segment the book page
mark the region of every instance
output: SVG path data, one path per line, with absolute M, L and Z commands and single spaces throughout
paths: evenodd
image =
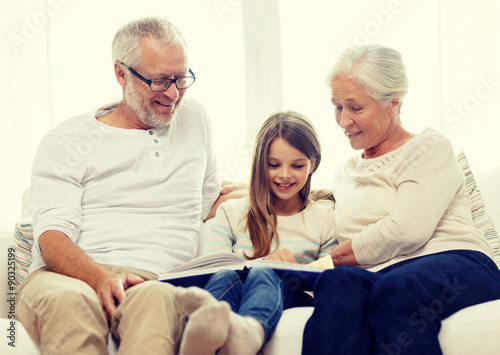
M 169 271 L 168 273 L 172 273 L 189 270 L 195 269 L 217 267 L 228 265 L 237 264 L 244 264 L 245 260 L 238 255 L 234 253 L 227 253 L 222 252 L 218 253 L 207 254 L 199 257 L 192 260 Z
M 159 276 L 160 281 L 168 282 L 174 285 L 183 287 L 196 286 L 203 288 L 208 281 L 211 275 L 220 270 L 233 270 L 244 273 L 250 268 L 264 266 L 272 268 L 281 278 L 288 282 L 298 285 L 306 291 L 312 290 L 314 283 L 317 278 L 325 269 L 333 267 L 332 263 L 328 264 L 327 258 L 316 264 L 299 264 L 273 260 L 244 260 L 239 256 L 233 253 L 214 253 L 197 258 L 181 266 Z
M 186 277 L 192 275 L 210 274 L 223 269 L 242 270 L 246 267 L 247 268 L 262 266 L 266 266 L 276 270 L 282 270 L 299 271 L 320 273 L 326 269 L 333 268 L 333 264 L 329 265 L 326 259 L 320 263 L 315 262 L 308 264 L 302 264 L 290 263 L 282 261 L 261 259 L 253 260 L 245 260 L 236 254 L 232 253 L 212 253 L 196 258 L 187 263 L 159 276 L 159 280 L 168 280 L 174 278 Z
M 315 261 L 308 264 L 306 265 L 313 267 L 315 267 L 323 269 L 333 269 L 334 267 L 332 259 L 330 255 L 327 255 Z

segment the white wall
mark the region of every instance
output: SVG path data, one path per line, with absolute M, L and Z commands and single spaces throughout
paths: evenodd
M 481 171 L 500 166 L 500 161 L 497 157 L 498 143 L 500 131 L 500 113 L 499 109 L 500 97 L 500 23 L 498 19 L 500 15 L 500 2 L 492 0 L 456 1 L 442 1 L 441 12 L 443 14 L 440 28 L 442 40 L 440 49 L 442 58 L 441 72 L 442 92 L 441 98 L 442 106 L 441 116 L 445 133 L 451 138 L 457 148 L 466 152 L 473 171 Z
M 313 180 L 313 185 L 323 186 L 330 181 L 333 169 L 348 156 L 358 153 L 350 149 L 345 138 L 334 122 L 334 114 L 325 82 L 325 76 L 335 59 L 346 46 L 369 43 L 380 43 L 394 47 L 402 53 L 406 66 L 409 79 L 409 90 L 402 108 L 403 123 L 408 130 L 418 133 L 427 126 L 443 131 L 452 141 L 456 151 L 464 150 L 474 171 L 478 172 L 500 164 L 497 159 L 491 160 L 500 128 L 499 114 L 494 105 L 500 100 L 500 24 L 497 19 L 500 14 L 500 2 L 493 0 L 418 0 L 362 0 L 344 1 L 314 0 L 307 2 L 299 0 L 280 0 L 284 89 L 285 107 L 304 112 L 317 126 L 324 149 L 324 160 Z
M 335 168 L 348 157 L 358 153 L 351 149 L 341 130 L 336 126 L 333 107 L 330 102 L 330 94 L 325 78 L 334 61 L 345 48 L 350 46 L 371 43 L 378 43 L 388 45 L 399 50 L 403 55 L 410 83 L 410 89 L 402 109 L 404 125 L 411 131 L 419 132 L 428 125 L 440 129 L 439 114 L 439 38 L 436 0 L 404 1 L 393 1 L 381 0 L 340 2 L 323 0 L 311 1 L 306 5 L 304 1 L 296 0 L 281 0 L 283 72 L 286 107 L 303 112 L 312 120 L 319 132 L 323 148 L 323 161 L 313 180 L 313 186 L 328 186 Z
M 188 92 L 202 101 L 211 115 L 221 176 L 233 180 L 246 180 L 248 175 L 248 159 L 255 129 L 269 114 L 278 109 L 292 109 L 305 113 L 316 124 L 323 146 L 323 162 L 313 181 L 315 187 L 327 185 L 337 164 L 354 153 L 335 124 L 324 77 L 336 57 L 346 45 L 374 42 L 390 45 L 401 51 L 407 65 L 410 87 L 403 109 L 405 126 L 416 133 L 428 125 L 443 131 L 451 138 L 457 151 L 464 148 L 475 172 L 499 165 L 494 155 L 500 122 L 495 103 L 499 103 L 500 71 L 500 24 L 497 19 L 500 12 L 500 3 L 495 0 L 361 0 L 343 1 L 321 0 L 274 0 L 260 10 L 255 4 L 262 0 L 150 0 L 142 2 L 127 0 L 25 0 L 4 2 L 0 16 L 0 103 L 2 108 L 0 138 L 0 160 L 2 167 L 0 182 L 0 231 L 10 230 L 20 214 L 22 193 L 28 186 L 32 160 L 41 137 L 57 123 L 120 97 L 120 89 L 113 76 L 109 45 L 116 29 L 128 20 L 148 15 L 159 15 L 169 18 L 181 28 L 190 46 L 190 65 L 197 75 L 197 82 Z M 249 90 L 255 90 L 248 77 L 261 85 L 265 93 L 259 103 Z M 256 116 L 250 105 L 264 106 Z M 254 69 L 263 63 L 273 63 L 271 68 Z M 259 55 L 270 56 L 261 62 L 255 60 Z M 271 79 L 267 78 L 272 70 L 277 72 Z M 251 36 L 259 36 L 262 46 Z M 268 48 L 276 46 L 271 53 Z
M 39 142 L 47 131 L 64 120 L 121 98 L 120 86 L 115 81 L 111 56 L 111 42 L 116 29 L 131 19 L 152 15 L 167 17 L 179 26 L 189 45 L 191 67 L 197 76 L 197 82 L 187 93 L 198 98 L 206 107 L 211 117 L 214 131 L 221 133 L 215 138 L 215 148 L 218 152 L 221 177 L 229 179 L 244 179 L 247 175 L 242 164 L 234 164 L 246 155 L 246 147 L 240 144 L 246 140 L 245 81 L 242 34 L 241 6 L 236 4 L 221 6 L 218 1 L 190 0 L 185 1 L 165 0 L 150 0 L 142 2 L 127 0 L 25 0 L 6 4 L 0 14 L 0 64 L 1 84 L 0 103 L 2 108 L 0 138 L 0 158 L 2 169 L 0 184 L 0 230 L 11 230 L 21 214 L 21 196 L 29 185 L 31 165 Z

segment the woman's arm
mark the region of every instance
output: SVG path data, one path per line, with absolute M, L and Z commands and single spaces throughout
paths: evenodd
M 330 253 L 332 260 L 334 266 L 339 266 L 343 265 L 350 266 L 354 266 L 359 265 L 354 254 L 352 247 L 352 240 L 345 242 L 338 245 L 333 248 Z
M 360 234 L 353 239 L 351 246 L 357 261 L 361 264 L 375 265 L 386 261 L 399 255 L 412 253 L 427 243 L 432 237 L 441 219 L 462 186 L 464 177 L 457 164 L 455 156 L 450 142 L 440 134 L 434 133 L 413 147 L 411 154 L 407 154 L 398 170 L 394 171 L 393 179 L 397 190 L 394 206 L 388 206 L 390 213 L 376 222 L 365 227 Z

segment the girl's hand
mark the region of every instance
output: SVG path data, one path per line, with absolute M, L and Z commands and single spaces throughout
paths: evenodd
M 297 262 L 293 255 L 292 254 L 288 249 L 278 249 L 263 259 L 266 260 L 274 260 L 287 262 L 294 263 L 296 264 Z

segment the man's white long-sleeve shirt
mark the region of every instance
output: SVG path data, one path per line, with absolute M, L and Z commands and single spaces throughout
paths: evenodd
M 94 112 L 68 120 L 59 125 L 44 137 L 36 154 L 32 175 L 30 206 L 32 210 L 34 229 L 33 261 L 30 272 L 45 266 L 41 257 L 38 239 L 45 231 L 56 230 L 64 233 L 96 262 L 140 269 L 159 274 L 167 271 L 193 258 L 196 253 L 199 234 L 200 219 L 206 217 L 220 192 L 220 182 L 217 176 L 215 155 L 213 149 L 210 122 L 202 106 L 193 99 L 186 96 L 181 107 L 169 126 L 159 129 L 144 130 L 115 128 L 99 122 L 96 118 L 116 108 L 116 104 Z

